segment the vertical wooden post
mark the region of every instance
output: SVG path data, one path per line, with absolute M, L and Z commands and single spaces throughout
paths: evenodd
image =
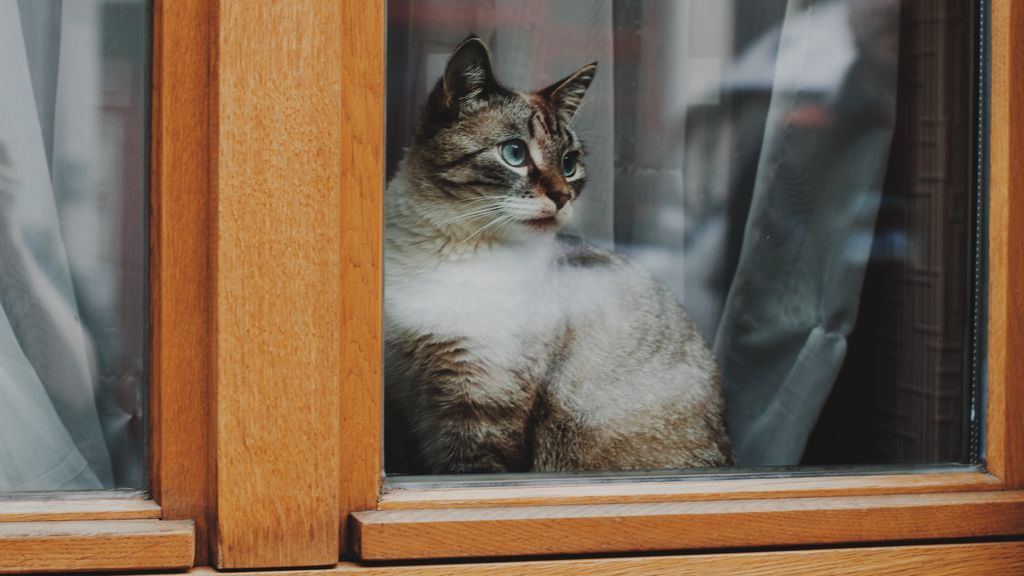
M 211 33 L 209 0 L 159 0 L 155 1 L 152 108 L 153 114 L 151 250 L 152 320 L 152 436 L 153 492 L 165 519 L 194 519 L 196 528 L 196 564 L 207 563 L 207 500 L 209 485 L 209 348 L 208 343 L 210 308 L 208 279 L 209 159 L 209 61 Z
M 1024 421 L 1020 411 L 1024 403 L 1024 361 L 1020 358 L 1024 345 L 1024 208 L 1024 4 L 1018 0 L 993 0 L 991 14 L 992 45 L 990 142 L 989 267 L 989 348 L 986 464 L 991 472 L 1002 479 L 1007 488 L 1024 488 Z
M 384 4 L 382 0 L 340 1 L 342 8 L 340 35 L 343 44 L 341 144 L 342 202 L 341 214 L 342 246 L 342 294 L 341 339 L 343 399 L 341 405 L 341 545 L 345 546 L 347 516 L 350 512 L 372 509 L 379 494 L 382 465 L 381 461 L 382 429 L 382 271 L 381 267 L 384 172 Z
M 214 204 L 212 226 L 212 321 L 215 541 L 215 564 L 221 568 L 289 567 L 334 564 L 339 556 L 339 528 L 340 276 L 340 87 L 341 83 L 340 3 L 320 0 L 217 0 L 214 10 L 215 30 L 211 170 Z

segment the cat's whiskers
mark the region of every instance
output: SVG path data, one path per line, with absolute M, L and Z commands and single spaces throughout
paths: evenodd
M 577 137 L 584 142 L 584 145 L 597 142 L 597 143 L 604 144 L 608 141 L 608 136 L 606 133 L 599 131 L 574 131 Z
M 489 206 L 476 207 L 464 212 L 462 212 L 457 215 L 442 222 L 442 224 L 446 222 L 458 220 L 470 216 L 494 210 L 501 208 L 501 205 L 487 205 Z
M 500 196 L 479 196 L 475 197 L 461 199 L 447 200 L 451 203 L 462 204 L 469 204 L 485 202 L 501 202 L 504 198 Z
M 483 216 L 499 213 L 505 208 L 500 205 L 496 205 L 476 209 L 468 212 L 462 213 L 454 217 L 433 224 L 431 231 L 436 231 L 449 226 Z
M 601 93 L 588 94 L 588 97 L 581 102 L 577 108 L 573 116 L 573 120 L 574 120 L 580 117 L 580 113 L 586 106 L 603 99 L 612 95 L 610 91 L 600 92 Z M 570 128 L 572 124 L 570 123 Z
M 580 239 L 585 238 L 582 230 L 573 218 L 567 218 L 562 224 L 572 229 Z
M 474 196 L 469 198 L 455 199 L 454 202 L 465 202 L 488 201 L 500 201 L 504 199 L 504 196 L 500 195 L 480 195 L 478 196 Z
M 464 240 L 463 243 L 466 243 L 486 230 L 491 227 L 513 219 L 512 215 L 502 214 L 488 223 L 478 229 Z
M 461 248 L 483 232 L 493 226 L 508 222 L 515 221 L 514 217 L 508 214 L 502 214 L 500 215 L 481 227 L 464 239 L 457 245 L 453 248 L 452 252 L 456 253 L 460 252 Z
M 503 223 L 499 225 L 495 232 L 500 232 L 505 230 L 518 221 L 516 218 L 507 218 Z

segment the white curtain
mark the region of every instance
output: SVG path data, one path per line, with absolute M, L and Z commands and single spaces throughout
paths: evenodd
M 147 258 L 148 56 L 148 3 L 144 0 L 0 0 L 0 287 L 0 491 L 14 491 L 144 487 L 147 389 L 146 351 L 148 346 Z
M 745 466 L 797 464 L 844 361 L 849 335 L 856 320 L 864 276 L 870 253 L 895 122 L 896 56 L 894 50 L 898 42 L 898 1 L 854 0 L 850 2 L 791 2 L 780 34 L 771 103 L 740 257 L 715 342 L 726 390 L 728 421 L 738 464 Z M 822 61 L 835 63 L 823 70 Z
M 15 0 L 0 0 L 0 491 L 16 491 L 99 488 L 113 486 L 110 457 L 103 437 L 95 400 L 94 374 L 88 340 L 80 319 L 51 182 L 46 149 L 34 96 L 19 5 Z
M 589 62 L 598 60 L 598 74 L 574 127 L 588 143 L 588 185 L 580 202 L 579 231 L 590 240 L 628 254 L 674 290 L 715 350 L 723 372 L 730 431 L 739 466 L 796 465 L 844 359 L 846 340 L 855 320 L 892 136 L 896 86 L 895 45 L 898 41 L 899 0 L 731 0 L 603 0 L 521 1 L 389 0 L 388 167 L 392 171 L 411 135 L 415 114 L 455 46 L 472 32 L 490 44 L 499 80 L 516 89 L 538 89 Z

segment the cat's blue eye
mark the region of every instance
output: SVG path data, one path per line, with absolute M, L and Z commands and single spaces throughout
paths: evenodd
M 562 168 L 563 174 L 566 178 L 571 177 L 576 174 L 578 162 L 578 152 L 568 152 L 563 156 L 562 163 Z
M 515 139 L 502 143 L 499 147 L 500 154 L 503 160 L 511 166 L 516 167 L 520 167 L 525 164 L 527 156 L 527 147 L 525 142 L 519 139 Z

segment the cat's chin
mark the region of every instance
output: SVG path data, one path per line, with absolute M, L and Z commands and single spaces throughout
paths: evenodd
M 560 227 L 561 224 L 556 216 L 547 216 L 523 221 L 524 225 L 532 229 L 540 231 L 553 231 Z
M 553 238 L 557 233 L 564 223 L 557 217 L 552 216 L 550 217 L 541 217 L 516 221 L 516 225 L 508 228 L 502 231 L 503 241 L 512 243 L 529 242 L 545 238 Z

